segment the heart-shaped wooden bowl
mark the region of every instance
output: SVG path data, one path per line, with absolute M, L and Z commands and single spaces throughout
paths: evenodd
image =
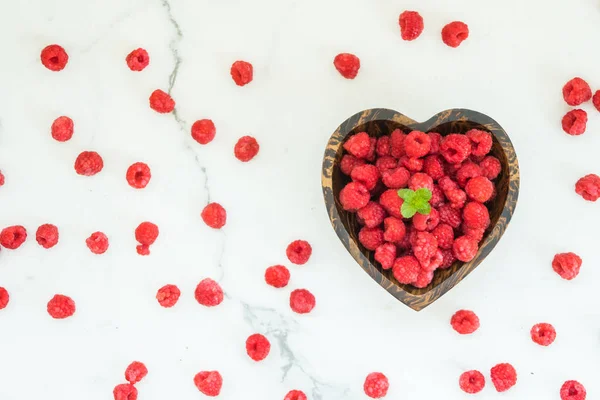
M 416 311 L 423 309 L 435 301 L 452 288 L 479 265 L 492 250 L 503 234 L 513 214 L 517 201 L 519 190 L 519 169 L 517 157 L 512 144 L 507 134 L 499 124 L 490 117 L 475 111 L 464 109 L 453 109 L 441 112 L 425 122 L 419 123 L 398 112 L 387 109 L 370 109 L 358 113 L 349 118 L 338 127 L 329 140 L 324 157 L 322 169 L 322 186 L 326 205 L 331 222 L 339 238 L 358 264 L 381 286 L 396 298 Z M 488 206 L 491 220 L 490 227 L 485 233 L 478 252 L 474 259 L 466 263 L 457 261 L 450 268 L 436 271 L 433 280 L 427 287 L 420 289 L 410 285 L 400 284 L 394 277 L 391 270 L 383 270 L 374 260 L 374 252 L 366 250 L 358 241 L 359 225 L 354 214 L 344 210 L 339 201 L 339 192 L 350 179 L 340 171 L 339 164 L 343 154 L 342 145 L 347 138 L 358 132 L 366 132 L 373 137 L 386 135 L 399 128 L 406 133 L 415 130 L 426 132 L 439 132 L 442 136 L 452 133 L 464 133 L 473 128 L 490 132 L 493 136 L 493 146 L 490 153 L 501 161 L 502 171 L 496 180 L 497 196 Z

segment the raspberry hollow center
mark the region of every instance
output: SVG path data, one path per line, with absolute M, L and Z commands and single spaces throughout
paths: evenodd
M 578 390 L 574 387 L 571 387 L 569 390 L 569 396 L 574 396 L 578 394 Z
M 58 62 L 59 61 L 57 56 L 52 57 L 50 58 L 50 62 L 54 64 L 57 64 Z

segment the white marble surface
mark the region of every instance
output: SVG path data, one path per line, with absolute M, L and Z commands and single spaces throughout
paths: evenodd
M 0 2 L 0 38 L 3 58 L 0 67 L 0 166 L 7 179 L 0 191 L 0 226 L 25 224 L 31 238 L 17 251 L 0 251 L 0 285 L 10 290 L 11 302 L 0 314 L 0 400 L 40 399 L 107 399 L 131 360 L 145 361 L 151 373 L 138 386 L 140 400 L 203 398 L 191 381 L 197 371 L 216 368 L 225 376 L 221 399 L 281 399 L 289 389 L 303 389 L 311 399 L 366 399 L 361 387 L 367 372 L 382 371 L 390 378 L 389 399 L 465 399 L 456 382 L 463 371 L 476 368 L 486 373 L 497 362 L 513 362 L 520 381 L 509 393 L 497 394 L 489 382 L 479 399 L 559 399 L 558 390 L 566 379 L 577 379 L 588 388 L 588 399 L 600 398 L 600 316 L 597 286 L 600 279 L 598 247 L 599 205 L 585 202 L 574 193 L 573 184 L 584 173 L 599 173 L 600 115 L 589 106 L 588 133 L 570 138 L 559 127 L 567 108 L 560 95 L 561 86 L 574 75 L 585 77 L 596 90 L 600 85 L 598 42 L 600 7 L 596 0 L 557 2 L 508 0 L 504 1 L 279 0 L 111 0 L 99 1 L 21 0 Z M 369 107 L 389 107 L 421 120 L 443 109 L 465 106 L 491 115 L 509 132 L 519 156 L 522 176 L 519 206 L 508 231 L 491 256 L 456 288 L 420 314 L 408 309 L 380 288 L 355 263 L 331 230 L 322 199 L 320 183 L 321 158 L 329 135 L 349 115 Z M 193 289 L 204 276 L 219 280 L 226 292 L 225 302 L 211 310 L 195 303 Z M 549 267 L 554 253 L 576 251 L 584 260 L 580 276 L 570 283 L 559 278 Z M 396 17 L 404 9 L 417 9 L 425 17 L 423 36 L 411 44 L 400 39 Z M 136 255 L 133 230 L 143 219 L 156 222 L 162 231 L 148 258 Z M 481 318 L 481 329 L 470 337 L 459 337 L 449 326 L 450 315 L 459 308 L 473 308 Z M 105 169 L 93 178 L 80 177 L 73 172 L 73 161 L 81 150 L 96 150 L 104 156 Z M 68 66 L 60 73 L 49 72 L 39 62 L 40 49 L 53 42 L 63 45 L 71 56 Z M 457 50 L 442 45 L 439 33 L 444 23 L 459 19 L 469 24 L 472 36 Z M 58 322 L 46 315 L 45 304 L 54 293 L 66 293 L 77 301 L 76 315 Z M 266 361 L 256 364 L 245 355 L 244 339 L 254 332 L 266 333 L 274 346 Z M 209 198 L 226 206 L 229 220 L 222 232 L 206 228 L 198 215 Z M 310 315 L 296 316 L 287 306 L 290 289 L 306 287 L 316 295 L 317 306 Z M 285 256 L 285 245 L 300 237 L 313 243 L 314 255 L 306 266 L 290 266 Z M 343 80 L 331 65 L 338 52 L 354 52 L 363 65 L 355 81 Z M 152 167 L 153 178 L 146 190 L 134 191 L 124 181 L 127 167 L 138 160 Z M 258 138 L 262 150 L 252 162 L 243 165 L 232 156 L 235 140 L 248 133 Z M 289 287 L 278 291 L 263 284 L 263 269 L 278 262 L 289 265 L 292 277 Z M 542 320 L 555 324 L 558 340 L 549 348 L 538 347 L 529 340 L 529 327 Z M 148 95 L 155 89 L 170 90 L 177 103 L 176 114 L 160 115 L 148 108 Z M 204 148 L 190 138 L 190 123 L 201 118 L 213 118 L 218 136 Z M 40 248 L 32 238 L 38 225 L 49 222 L 59 225 L 61 243 L 51 251 Z M 243 89 L 232 84 L 228 67 L 238 58 L 254 63 L 255 80 Z M 49 134 L 50 123 L 61 114 L 76 121 L 73 140 L 58 144 Z M 173 309 L 161 309 L 153 298 L 157 289 L 165 283 L 179 284 L 183 296 Z M 123 58 L 137 46 L 149 50 L 151 65 L 141 73 L 129 72 Z M 106 254 L 96 257 L 85 247 L 84 239 L 95 230 L 107 232 L 112 246 Z

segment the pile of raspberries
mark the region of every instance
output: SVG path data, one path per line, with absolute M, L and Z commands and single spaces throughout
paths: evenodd
M 435 270 L 449 268 L 455 260 L 467 262 L 474 258 L 485 231 L 491 225 L 487 205 L 496 195 L 494 181 L 501 172 L 501 163 L 496 157 L 489 155 L 493 141 L 491 134 L 481 130 L 473 129 L 463 134 L 453 133 L 443 137 L 438 133 L 414 131 L 407 134 L 396 128 L 391 134 L 375 138 L 364 132 L 357 133 L 347 139 L 343 146 L 345 152 L 339 166 L 343 173 L 352 179 L 339 193 L 339 200 L 344 210 L 355 213 L 361 228 L 358 235 L 359 241 L 367 250 L 375 251 L 374 258 L 385 271 L 392 268 L 394 277 L 402 284 L 409 284 L 419 288 L 426 287 L 432 281 Z M 411 218 L 404 218 L 401 212 L 403 201 L 398 192 L 405 187 L 414 191 L 424 188 L 430 192 L 430 214 L 415 213 Z

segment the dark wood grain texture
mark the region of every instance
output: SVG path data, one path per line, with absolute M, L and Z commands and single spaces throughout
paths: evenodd
M 519 168 L 516 154 L 508 135 L 498 123 L 486 115 L 468 109 L 454 109 L 441 112 L 425 122 L 417 122 L 396 111 L 385 109 L 370 109 L 358 113 L 349 118 L 338 127 L 329 140 L 324 156 L 322 170 L 322 185 L 325 202 L 332 225 L 343 244 L 360 266 L 380 285 L 396 298 L 413 309 L 418 311 L 428 306 L 456 285 L 479 265 L 495 246 L 503 234 L 513 214 L 517 202 L 519 190 Z M 343 210 L 338 195 L 340 191 L 349 180 L 340 170 L 339 165 L 343 152 L 342 144 L 351 135 L 364 131 L 374 138 L 388 134 L 398 128 L 407 133 L 413 130 L 428 132 L 439 132 L 442 136 L 452 133 L 464 133 L 474 128 L 490 132 L 493 136 L 493 145 L 491 154 L 498 158 L 502 165 L 502 171 L 496 180 L 497 196 L 488 206 L 490 213 L 491 224 L 485 234 L 476 257 L 468 263 L 457 261 L 450 268 L 436 271 L 432 282 L 426 287 L 421 289 L 408 285 L 401 284 L 394 278 L 391 270 L 383 270 L 374 260 L 374 252 L 366 250 L 358 241 L 360 226 L 357 222 L 355 214 Z

